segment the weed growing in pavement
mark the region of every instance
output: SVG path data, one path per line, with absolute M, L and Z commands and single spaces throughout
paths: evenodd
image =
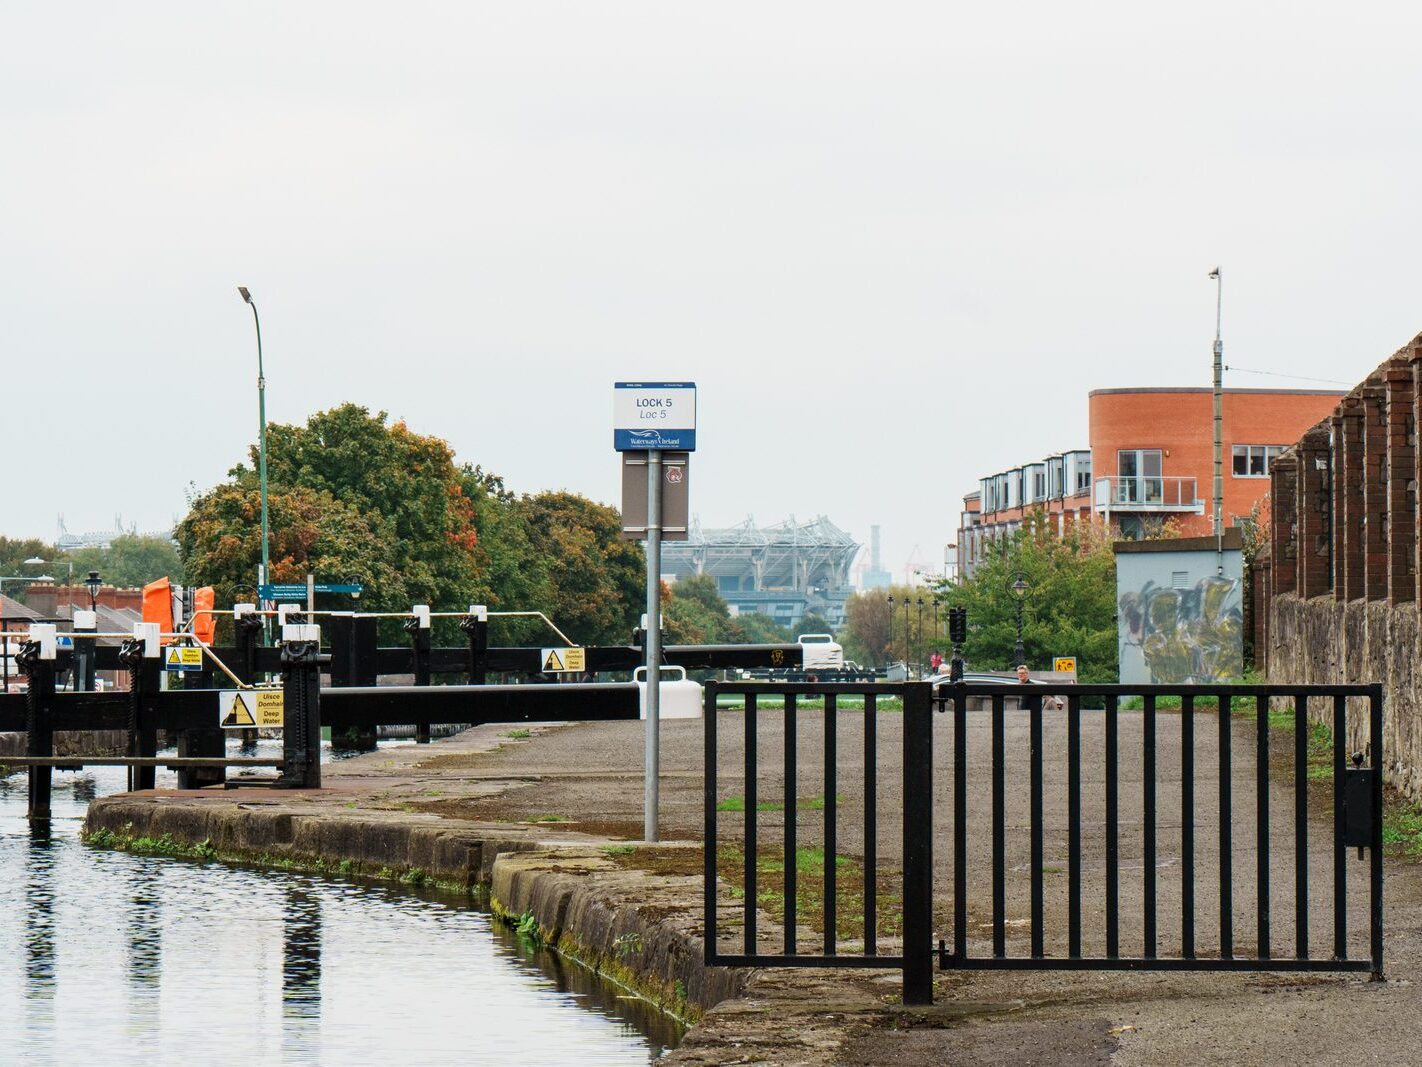
M 529 739 L 532 735 L 532 731 L 528 729 L 516 729 L 505 732 L 500 736 L 516 740 Z
M 558 823 L 572 821 L 566 816 L 555 814 L 543 814 L 534 817 L 530 822 L 537 823 Z
M 636 851 L 637 846 L 632 844 L 624 844 L 622 845 L 613 845 L 603 847 L 602 851 L 610 856 L 631 854 Z
M 731 795 L 719 802 L 716 807 L 717 812 L 745 812 L 745 798 L 739 795 Z M 813 796 L 798 800 L 798 809 L 803 810 L 823 810 L 827 799 L 823 796 Z M 785 804 L 781 801 L 770 800 L 757 802 L 756 810 L 760 812 L 783 811 Z M 836 802 L 842 804 L 844 800 L 843 794 L 836 794 Z

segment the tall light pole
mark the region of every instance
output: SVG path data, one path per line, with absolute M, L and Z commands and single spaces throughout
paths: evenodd
M 1223 487 L 1222 464 L 1222 393 L 1223 351 L 1221 327 L 1222 299 L 1222 279 L 1221 270 L 1218 266 L 1210 272 L 1209 277 L 1217 282 L 1217 326 L 1213 349 L 1213 530 L 1217 543 L 1217 574 L 1223 575 L 1223 520 L 1222 505 Z
M 267 423 L 265 412 L 265 384 L 260 325 L 257 307 L 247 287 L 238 286 L 239 293 L 252 310 L 256 332 L 259 371 L 258 378 L 259 412 L 259 481 L 261 524 L 261 562 L 258 579 L 258 586 L 269 582 L 269 525 L 266 453 Z

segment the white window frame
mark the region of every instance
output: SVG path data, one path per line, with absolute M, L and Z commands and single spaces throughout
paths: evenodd
M 1263 479 L 1269 477 L 1272 461 L 1289 448 L 1289 445 L 1271 445 L 1233 444 L 1231 450 L 1231 477 L 1242 479 Z M 1255 457 L 1261 460 L 1263 473 L 1251 473 L 1250 468 Z M 1244 458 L 1246 473 L 1240 474 L 1236 468 L 1237 460 Z

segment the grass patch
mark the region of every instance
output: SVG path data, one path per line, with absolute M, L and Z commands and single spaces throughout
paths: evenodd
M 527 729 L 515 729 L 510 731 L 505 732 L 500 736 L 516 740 L 522 740 L 530 738 L 532 734 L 531 730 Z
M 559 823 L 573 821 L 568 817 L 556 814 L 542 814 L 534 817 L 529 821 L 536 823 Z
M 843 940 L 855 940 L 863 937 L 865 874 L 862 863 L 854 856 L 836 855 L 836 935 Z M 822 848 L 800 848 L 795 854 L 797 923 L 824 934 L 824 878 L 826 858 Z M 615 856 L 621 866 L 666 875 L 700 875 L 705 860 L 701 849 L 642 846 L 633 853 Z M 756 859 L 756 901 L 775 922 L 785 922 L 785 856 L 782 848 L 761 848 Z M 877 929 L 880 937 L 900 937 L 902 930 L 902 909 L 899 871 L 880 869 L 877 879 Z M 735 900 L 745 899 L 745 852 L 739 843 L 722 843 L 717 850 L 717 874 Z
M 745 812 L 745 798 L 739 795 L 731 795 L 718 802 L 716 810 L 720 812 Z M 827 799 L 821 795 L 798 799 L 797 809 L 813 811 L 823 810 Z M 784 801 L 759 801 L 755 807 L 758 812 L 784 811 Z M 844 800 L 843 794 L 836 794 L 836 802 L 842 804 Z
M 1415 861 L 1422 860 L 1422 810 L 1415 804 L 1406 800 L 1400 795 L 1389 791 L 1384 807 L 1382 836 L 1385 854 Z

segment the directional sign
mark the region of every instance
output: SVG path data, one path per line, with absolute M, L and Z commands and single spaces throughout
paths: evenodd
M 304 602 L 307 595 L 307 587 L 303 584 L 263 584 L 258 587 L 259 599 L 271 601 L 280 600 Z M 359 596 L 363 591 L 363 585 L 359 583 L 316 583 L 314 587 L 314 593 L 337 593 Z
M 542 648 L 542 673 L 581 673 L 586 671 L 586 650 L 581 647 L 565 647 L 561 648 Z
M 284 703 L 282 690 L 233 690 L 219 692 L 219 722 L 221 727 L 234 729 L 251 728 L 281 728 L 284 724 Z
M 1075 673 L 1077 669 L 1077 665 L 1075 657 L 1056 657 L 1054 661 L 1054 672 Z
M 165 670 L 173 672 L 195 672 L 202 670 L 203 660 L 203 653 L 201 647 L 195 646 L 175 646 L 168 647 L 165 653 L 164 660 Z
M 686 451 L 695 451 L 696 409 L 696 387 L 694 382 L 617 382 L 614 389 L 614 449 L 620 451 L 667 449 Z

